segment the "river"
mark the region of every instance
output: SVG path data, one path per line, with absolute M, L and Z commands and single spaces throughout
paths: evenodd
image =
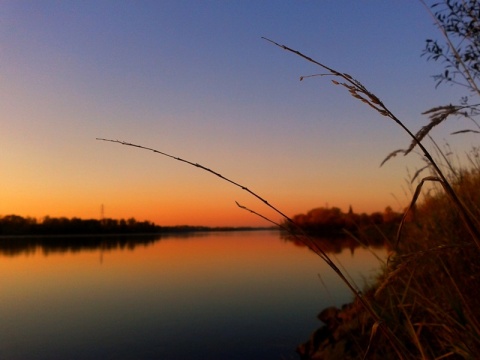
M 164 360 L 223 359 L 298 359 L 295 349 L 298 344 L 307 340 L 312 332 L 321 325 L 316 316 L 323 308 L 333 305 L 339 306 L 351 300 L 352 295 L 320 258 L 307 248 L 283 239 L 278 231 L 253 231 L 249 232 L 215 232 L 180 235 L 121 238 L 106 237 L 99 242 L 79 237 L 37 240 L 28 238 L 0 240 L 0 359 L 10 360 L 49 359 L 160 359 Z M 376 255 L 384 259 L 387 251 L 383 248 L 369 249 L 351 247 L 329 254 L 361 288 L 381 267 Z

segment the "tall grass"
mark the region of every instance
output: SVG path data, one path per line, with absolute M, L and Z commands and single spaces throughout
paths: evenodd
M 380 279 L 378 287 L 375 292 L 374 301 L 381 314 L 404 344 L 409 344 L 418 357 L 423 359 L 450 358 L 478 358 L 480 351 L 480 251 L 461 222 L 458 212 L 442 189 L 438 188 L 426 196 L 424 201 L 416 207 L 412 219 L 406 224 L 404 238 Z M 480 218 L 480 173 L 478 168 L 461 169 L 457 174 L 452 174 L 452 186 L 477 225 Z
M 423 359 L 464 358 L 477 359 L 480 355 L 480 174 L 479 148 L 474 148 L 469 155 L 469 165 L 466 169 L 455 166 L 437 146 L 437 154 L 442 155 L 437 160 L 421 142 L 429 135 L 430 130 L 459 109 L 452 106 L 434 108 L 426 112 L 430 117 L 430 122 L 416 133 L 411 132 L 386 106 L 383 102 L 360 82 L 348 74 L 333 69 L 291 48 L 266 39 L 275 45 L 321 67 L 327 72 L 313 76 L 334 76 L 333 84 L 346 88 L 353 97 L 368 105 L 381 115 L 392 120 L 413 139 L 408 148 L 394 151 L 384 160 L 386 161 L 400 153 L 407 155 L 416 147 L 420 149 L 431 175 L 422 178 L 416 188 L 410 205 L 403 217 L 395 242 L 394 252 L 376 285 L 364 294 L 362 303 L 357 296 L 351 306 L 334 316 L 338 324 L 329 330 L 329 337 L 315 339 L 315 335 L 300 351 L 304 358 L 321 359 L 364 358 L 385 359 L 402 357 Z M 423 184 L 428 181 L 439 184 L 427 195 L 422 203 L 418 203 Z M 388 336 L 389 343 L 382 340 L 374 333 L 381 318 L 380 328 L 388 329 L 384 334 L 395 334 L 394 341 Z M 378 314 L 376 318 L 371 317 L 369 311 L 365 311 L 365 302 Z

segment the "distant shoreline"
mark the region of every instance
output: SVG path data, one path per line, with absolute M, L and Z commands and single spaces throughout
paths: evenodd
M 34 218 L 26 218 L 16 215 L 7 215 L 0 218 L 0 238 L 8 237 L 31 236 L 99 236 L 110 235 L 114 236 L 125 235 L 156 235 L 182 233 L 205 232 L 234 231 L 247 231 L 268 230 L 275 229 L 275 227 L 225 226 L 218 226 L 214 227 L 191 225 L 161 226 L 148 221 L 138 221 L 133 218 L 127 219 L 102 219 L 58 218 L 45 217 L 42 222 Z
M 196 233 L 223 232 L 239 232 L 262 231 L 282 231 L 275 227 L 198 227 L 188 227 L 188 229 L 176 229 L 176 227 L 172 227 L 172 229 L 166 229 L 155 232 L 147 232 L 137 233 L 133 232 L 117 233 L 44 233 L 40 234 L 36 233 L 6 234 L 0 234 L 0 240 L 4 239 L 19 238 L 54 238 L 67 237 L 71 238 L 88 237 L 112 237 L 143 236 L 168 235 Z
M 11 256 L 15 256 L 24 253 L 30 253 L 39 250 L 46 254 L 50 253 L 65 252 L 73 252 L 85 250 L 95 250 L 106 251 L 114 249 L 123 248 L 133 249 L 138 246 L 147 246 L 162 240 L 175 239 L 180 239 L 184 240 L 201 238 L 215 234 L 241 232 L 268 231 L 278 231 L 278 229 L 262 227 L 217 227 L 213 228 L 183 227 L 183 231 L 179 231 L 175 226 L 175 231 L 167 231 L 143 233 L 92 233 L 88 234 L 84 233 L 80 234 L 30 234 L 0 235 L 0 255 Z

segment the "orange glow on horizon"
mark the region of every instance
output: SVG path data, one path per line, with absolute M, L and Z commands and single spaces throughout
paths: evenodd
M 235 209 L 227 213 L 224 211 L 216 213 L 201 214 L 193 212 L 186 214 L 185 212 L 162 215 L 156 215 L 149 212 L 145 213 L 134 213 L 128 212 L 127 214 L 120 212 L 106 214 L 105 218 L 117 219 L 116 220 L 133 218 L 138 222 L 148 221 L 160 226 L 173 226 L 182 225 L 199 226 L 220 227 L 224 226 L 239 227 L 247 226 L 258 227 L 265 227 L 274 226 L 274 224 L 260 217 L 240 209 Z M 50 212 L 45 214 L 41 213 L 36 214 L 31 211 L 20 212 L 1 213 L 0 216 L 15 215 L 33 218 L 40 222 L 46 217 L 59 218 L 65 217 L 66 218 L 95 219 L 101 220 L 101 216 L 88 211 L 84 213 L 70 212 L 64 211 Z M 284 221 L 280 215 L 276 214 L 269 218 L 278 223 Z M 291 217 L 300 213 L 306 213 L 309 211 L 303 211 L 296 213 L 286 214 Z
M 40 222 L 45 216 L 54 217 L 78 218 L 87 219 L 101 219 L 102 217 L 114 219 L 123 219 L 134 218 L 138 221 L 149 221 L 162 226 L 188 225 L 205 226 L 268 226 L 273 225 L 264 219 L 238 207 L 233 200 L 220 199 L 217 204 L 213 199 L 211 203 L 197 202 L 174 202 L 170 204 L 161 204 L 155 201 L 144 204 L 133 201 L 131 203 L 119 200 L 117 204 L 104 204 L 102 213 L 102 203 L 95 206 L 80 201 L 65 205 L 63 201 L 55 205 L 46 206 L 43 198 L 36 201 L 28 201 L 12 204 L 4 203 L 0 205 L 0 216 L 13 215 L 36 218 Z M 386 206 L 391 206 L 396 211 L 402 211 L 401 207 L 388 204 L 384 205 L 375 203 L 362 205 L 344 201 L 340 204 L 331 203 L 307 204 L 289 204 L 282 207 L 279 205 L 278 209 L 290 217 L 298 214 L 305 213 L 317 207 L 338 207 L 346 213 L 351 205 L 355 213 L 362 213 L 383 212 Z M 283 221 L 282 216 L 257 201 L 248 199 L 240 203 L 276 222 Z

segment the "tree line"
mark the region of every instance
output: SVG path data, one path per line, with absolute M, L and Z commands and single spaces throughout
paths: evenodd
M 8 215 L 6 216 L 0 216 L 0 235 L 6 236 L 13 235 L 61 235 L 116 234 L 150 234 L 180 232 L 209 231 L 248 230 L 251 228 L 214 227 L 182 225 L 174 226 L 160 226 L 148 221 L 138 221 L 134 218 L 116 220 L 111 218 L 99 219 L 83 219 L 75 217 L 71 218 L 61 217 L 57 218 L 47 216 L 41 220 L 30 217 L 24 217 L 16 215 Z
M 353 212 L 352 207 L 350 207 L 348 212 L 344 212 L 338 207 L 320 207 L 311 210 L 304 214 L 298 214 L 292 217 L 295 224 L 311 235 L 324 236 L 332 237 L 333 236 L 341 236 L 345 235 L 345 231 L 355 234 L 361 232 L 376 230 L 386 234 L 396 230 L 396 228 L 402 218 L 402 214 L 393 211 L 391 207 L 386 207 L 383 212 L 375 212 L 370 214 L 362 213 L 358 214 Z M 289 222 L 286 221 L 282 224 L 293 231 L 295 230 Z

